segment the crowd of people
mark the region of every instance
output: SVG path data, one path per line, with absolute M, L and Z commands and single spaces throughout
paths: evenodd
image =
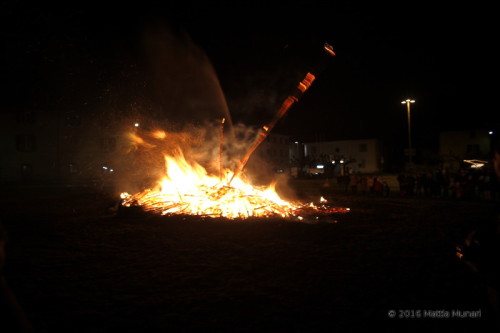
M 371 194 L 381 196 L 398 195 L 404 197 L 427 197 L 461 199 L 494 200 L 500 200 L 500 183 L 498 177 L 492 169 L 486 168 L 463 168 L 455 172 L 451 172 L 441 169 L 432 169 L 424 171 L 399 173 L 396 178 L 397 184 L 393 182 L 388 183 L 388 177 L 376 175 L 367 175 L 359 173 L 353 173 L 336 176 L 336 182 L 340 188 L 347 193 L 358 194 Z
M 495 200 L 500 198 L 500 189 L 498 179 L 494 171 L 489 168 L 462 168 L 455 172 L 449 172 L 441 169 L 437 169 L 424 172 L 410 173 L 402 173 L 398 175 L 397 179 L 399 186 L 399 194 L 402 196 L 411 196 L 440 197 L 458 199 L 468 199 Z
M 377 175 L 370 175 L 370 176 L 358 173 L 350 173 L 352 174 L 338 175 L 336 179 L 337 183 L 343 188 L 345 192 L 349 192 L 355 194 L 373 194 L 379 196 L 389 196 L 390 192 L 390 187 L 386 180 Z

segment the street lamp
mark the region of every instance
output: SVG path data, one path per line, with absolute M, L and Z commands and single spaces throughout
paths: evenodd
M 408 150 L 409 158 L 409 164 L 412 164 L 412 159 L 411 140 L 411 129 L 410 110 L 410 105 L 411 103 L 415 103 L 415 100 L 407 99 L 403 101 L 400 103 L 408 105 L 407 106 L 407 110 L 408 126 L 408 133 L 409 151 Z

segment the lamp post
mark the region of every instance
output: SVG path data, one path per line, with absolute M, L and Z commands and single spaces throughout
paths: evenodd
M 411 140 L 411 126 L 410 109 L 410 105 L 411 103 L 415 103 L 415 100 L 407 99 L 405 100 L 400 103 L 405 104 L 406 104 L 407 108 L 408 128 L 408 141 L 409 147 L 408 151 L 409 157 L 409 164 L 412 164 L 412 159 Z

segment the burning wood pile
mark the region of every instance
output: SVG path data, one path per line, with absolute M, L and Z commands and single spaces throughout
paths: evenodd
M 170 216 L 175 215 L 193 215 L 203 217 L 222 217 L 230 219 L 243 219 L 251 217 L 278 217 L 295 219 L 301 221 L 312 216 L 317 218 L 337 213 L 349 212 L 349 208 L 337 208 L 330 205 L 322 198 L 319 205 L 287 202 L 279 197 L 273 185 L 266 187 L 259 187 L 253 186 L 239 177 L 234 178 L 230 186 L 226 180 L 222 181 L 217 177 L 207 175 L 205 169 L 198 164 L 190 165 L 181 155 L 175 158 L 166 156 L 167 175 L 155 189 L 148 189 L 132 195 L 127 193 L 121 193 L 122 201 L 121 205 L 125 207 L 140 207 L 147 212 Z M 230 179 L 233 175 L 228 171 L 225 179 Z

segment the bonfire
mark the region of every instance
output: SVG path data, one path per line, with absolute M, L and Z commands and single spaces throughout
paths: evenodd
M 318 204 L 311 203 L 290 202 L 282 199 L 276 191 L 274 183 L 268 186 L 254 186 L 240 177 L 233 177 L 234 173 L 229 170 L 225 170 L 224 180 L 210 174 L 199 164 L 187 161 L 180 151 L 177 156 L 165 156 L 166 168 L 166 175 L 157 186 L 132 195 L 125 192 L 121 194 L 122 206 L 126 207 L 139 206 L 145 211 L 163 215 L 194 215 L 202 217 L 222 217 L 230 219 L 243 219 L 251 217 L 278 217 L 295 219 L 299 221 L 312 218 L 318 218 L 341 212 L 348 212 L 349 208 L 337 208 L 330 205 L 324 198 L 320 199 Z M 229 186 L 229 179 L 233 180 Z
M 294 93 L 288 96 L 275 116 L 267 125 L 262 128 L 234 171 L 230 169 L 223 169 L 222 162 L 223 132 L 224 118 L 221 122 L 220 151 L 220 167 L 218 176 L 211 174 L 201 165 L 195 161 L 186 160 L 185 155 L 181 149 L 176 149 L 165 155 L 165 175 L 155 186 L 135 194 L 121 193 L 121 206 L 126 207 L 141 207 L 144 211 L 164 215 L 191 215 L 205 217 L 220 217 L 230 219 L 245 219 L 251 217 L 265 218 L 270 217 L 290 218 L 300 220 L 318 219 L 336 213 L 348 212 L 350 208 L 337 208 L 332 206 L 322 197 L 317 204 L 286 201 L 279 196 L 275 189 L 275 183 L 268 186 L 254 186 L 245 178 L 242 172 L 251 155 L 264 140 L 278 121 L 312 84 L 316 77 L 311 73 L 307 73 L 302 81 L 298 84 Z M 330 45 L 325 42 L 324 49 L 329 56 L 335 55 Z M 139 143 L 145 143 L 142 138 L 134 135 L 134 142 Z M 153 134 L 156 139 L 166 139 L 166 133 L 162 135 Z

